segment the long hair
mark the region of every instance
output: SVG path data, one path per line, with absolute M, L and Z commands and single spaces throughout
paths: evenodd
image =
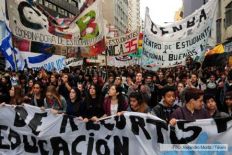
M 136 112 L 146 113 L 145 112 L 147 111 L 148 107 L 147 103 L 145 102 L 143 98 L 141 93 L 139 92 L 132 92 L 129 96 L 129 102 L 131 98 L 135 98 L 137 100 L 139 107 L 139 108 Z M 133 109 L 130 110 L 135 111 Z
M 61 96 L 56 89 L 56 87 L 52 85 L 51 85 L 47 87 L 47 91 L 45 92 L 50 92 L 53 96 L 58 102 L 59 106 L 62 107 L 61 100 Z
M 87 92 L 87 94 L 85 100 L 86 104 L 88 104 L 89 105 L 92 100 L 92 96 L 91 96 L 89 91 L 92 86 L 95 88 L 96 94 L 97 103 L 95 104 L 99 104 L 96 106 L 100 106 L 98 107 L 102 106 L 103 101 L 102 98 L 101 92 L 100 88 L 96 85 L 92 83 L 91 85 L 90 83 L 90 86 Z
M 125 102 L 126 102 L 126 100 L 123 94 L 122 93 L 123 88 L 121 86 L 117 86 L 114 84 L 110 86 L 110 87 L 114 86 L 116 90 L 116 93 L 118 93 L 117 97 L 119 108 L 118 109 L 120 110 Z
M 15 96 L 11 97 L 10 104 L 13 105 L 21 105 L 24 101 L 24 99 L 21 86 L 13 86 L 14 88 L 14 95 Z

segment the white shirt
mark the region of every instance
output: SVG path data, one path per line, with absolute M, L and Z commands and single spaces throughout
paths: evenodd
M 117 114 L 118 108 L 118 104 L 111 104 L 111 115 L 113 115 Z

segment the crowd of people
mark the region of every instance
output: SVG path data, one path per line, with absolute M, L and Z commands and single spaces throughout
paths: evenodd
M 43 110 L 51 107 L 51 112 L 55 114 L 66 114 L 78 117 L 84 121 L 96 121 L 107 116 L 122 114 L 126 111 L 152 114 L 166 121 L 172 125 L 176 125 L 176 120 L 181 119 L 191 121 L 198 119 L 225 117 L 232 116 L 232 70 L 228 67 L 209 67 L 202 69 L 200 64 L 194 63 L 190 57 L 186 59 L 186 65 L 172 68 L 160 69 L 156 72 L 145 70 L 138 66 L 132 66 L 119 68 L 115 67 L 97 67 L 92 66 L 84 68 L 80 67 L 75 68 L 65 69 L 60 72 L 48 72 L 43 69 L 36 71 L 29 68 L 19 72 L 11 71 L 2 71 L 0 78 L 0 103 L 15 105 L 28 104 L 39 107 Z

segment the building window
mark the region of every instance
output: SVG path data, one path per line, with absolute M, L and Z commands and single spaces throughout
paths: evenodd
M 221 25 L 222 19 L 217 19 L 216 24 L 216 33 L 217 39 L 217 43 L 221 43 Z
M 38 3 L 43 5 L 43 0 L 38 0 Z
M 226 9 L 225 13 L 226 21 L 225 19 L 226 22 L 226 27 L 228 27 L 232 25 L 232 2 L 230 3 L 226 6 Z

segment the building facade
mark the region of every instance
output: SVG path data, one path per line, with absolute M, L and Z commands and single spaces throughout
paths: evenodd
M 62 18 L 71 18 L 77 15 L 78 15 L 79 11 L 79 5 L 81 2 L 81 0 L 36 0 L 36 2 L 45 7 L 43 8 L 52 15 L 52 16 Z
M 128 24 L 129 20 L 128 15 L 128 8 L 129 4 L 128 0 L 102 0 L 103 4 L 103 16 L 107 23 L 106 25 L 107 27 L 111 27 L 113 26 L 117 31 L 115 36 L 118 36 L 123 34 L 127 32 L 128 30 Z
M 140 25 L 140 0 L 129 0 L 128 3 L 129 1 L 128 5 L 129 3 L 128 10 L 128 29 L 129 31 L 133 31 L 137 29 L 139 29 Z
M 217 42 L 220 43 L 228 44 L 229 43 L 232 41 L 232 0 L 217 0 L 219 1 L 218 5 L 219 9 L 218 10 L 216 24 L 217 22 Z

